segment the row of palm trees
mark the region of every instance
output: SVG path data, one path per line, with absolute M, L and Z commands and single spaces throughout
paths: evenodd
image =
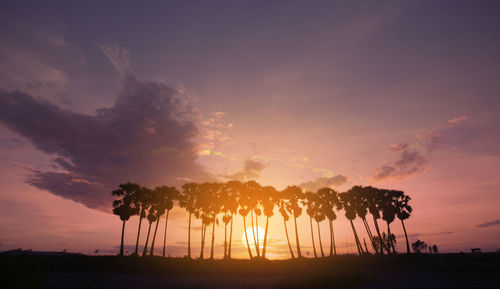
M 325 256 L 321 239 L 320 223 L 327 220 L 329 225 L 330 247 L 329 256 L 337 255 L 334 230 L 334 222 L 337 218 L 337 214 L 343 211 L 351 226 L 356 244 L 357 250 L 360 255 L 370 252 L 365 240 L 362 244 L 354 224 L 355 219 L 359 217 L 365 228 L 372 248 L 376 254 L 396 254 L 395 245 L 395 236 L 391 232 L 390 226 L 396 218 L 400 220 L 405 234 L 407 251 L 411 253 L 404 221 L 410 217 L 412 209 L 409 204 L 410 198 L 401 191 L 358 186 L 354 186 L 346 192 L 340 193 L 328 187 L 322 188 L 315 192 L 304 192 L 299 186 L 290 186 L 280 191 L 271 186 L 262 186 L 254 181 L 243 182 L 229 181 L 225 183 L 212 182 L 200 183 L 185 183 L 180 191 L 174 187 L 162 186 L 151 189 L 132 183 L 121 184 L 112 194 L 118 198 L 113 203 L 113 213 L 119 216 L 123 222 L 121 240 L 120 255 L 123 255 L 123 240 L 126 221 L 132 216 L 139 215 L 138 229 L 134 254 L 138 255 L 142 219 L 147 219 L 148 227 L 146 242 L 142 251 L 142 256 L 146 255 L 149 247 L 149 254 L 153 255 L 158 227 L 162 216 L 166 214 L 162 256 L 165 257 L 166 236 L 169 213 L 175 202 L 189 214 L 188 223 L 188 240 L 187 257 L 192 259 L 191 244 L 191 226 L 193 216 L 202 221 L 200 259 L 204 258 L 206 231 L 211 228 L 211 238 L 210 259 L 214 258 L 215 227 L 221 219 L 224 224 L 224 258 L 231 258 L 231 252 L 233 221 L 238 214 L 242 217 L 249 258 L 266 258 L 269 222 L 276 206 L 282 218 L 291 259 L 296 257 L 291 245 L 286 222 L 293 216 L 296 242 L 296 253 L 298 257 L 302 257 L 296 218 L 301 216 L 304 208 L 309 220 L 314 256 L 318 257 L 313 229 L 313 220 L 316 224 L 321 256 Z M 262 247 L 259 242 L 258 221 L 261 214 L 266 217 L 265 230 Z M 252 233 L 255 251 L 252 250 L 247 232 L 247 218 L 250 213 Z M 378 223 L 380 219 L 387 224 L 387 234 L 381 231 Z M 375 232 L 369 226 L 368 213 L 372 216 Z M 154 232 L 149 245 L 150 234 L 154 223 Z

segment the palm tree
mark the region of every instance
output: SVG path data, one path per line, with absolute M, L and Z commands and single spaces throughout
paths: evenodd
M 203 183 L 199 185 L 200 190 L 195 203 L 195 209 L 196 207 L 195 216 L 200 219 L 201 219 L 202 223 L 201 236 L 201 245 L 199 259 L 203 260 L 204 256 L 204 252 L 206 236 L 207 227 L 212 223 L 213 217 L 212 219 L 211 205 L 212 197 L 211 193 L 212 188 L 211 187 L 212 183 Z
M 238 213 L 239 199 L 239 192 L 241 189 L 241 183 L 237 181 L 231 181 L 226 183 L 224 187 L 227 194 L 227 200 L 225 200 L 225 206 L 229 212 L 227 219 L 230 220 L 230 224 L 229 243 L 227 247 L 227 258 L 231 259 L 232 237 L 233 225 L 234 215 Z
M 395 201 L 395 205 L 397 210 L 397 214 L 396 215 L 398 219 L 400 219 L 405 234 L 407 249 L 407 253 L 410 254 L 410 247 L 408 239 L 407 232 L 405 227 L 404 220 L 408 219 L 409 218 L 412 211 L 412 207 L 408 204 L 411 199 L 410 197 L 406 195 L 401 191 L 397 191 Z
M 270 186 L 265 186 L 267 187 L 263 187 L 261 200 L 262 202 L 263 212 L 266 217 L 266 222 L 262 253 L 262 258 L 265 259 L 267 243 L 268 232 L 269 218 L 273 216 L 274 212 L 274 207 L 277 201 L 278 193 L 276 189 L 274 187 Z
M 251 198 L 248 191 L 244 186 L 244 185 L 239 182 L 235 183 L 237 181 L 232 181 L 231 184 L 234 188 L 235 187 L 239 194 L 239 203 L 240 207 L 239 212 L 243 219 L 244 233 L 246 241 L 246 242 L 250 260 L 251 259 L 253 258 L 251 250 L 248 239 L 248 236 L 246 228 L 246 217 L 251 210 L 251 202 L 252 204 Z
M 353 232 L 359 255 L 363 255 L 363 250 L 359 239 L 356 230 L 354 226 L 353 221 L 356 217 L 356 211 L 354 203 L 354 200 L 351 194 L 345 192 L 340 194 L 339 195 L 340 199 L 342 203 L 342 207 L 344 208 L 346 217 L 350 222 Z
M 260 204 L 262 196 L 262 187 L 255 181 L 251 180 L 244 184 L 245 189 L 248 195 L 248 205 L 250 209 L 251 219 L 252 233 L 254 241 L 254 246 L 255 244 L 257 258 L 260 258 L 260 249 L 258 237 L 258 230 L 259 229 L 255 230 L 255 225 L 258 229 L 258 216 L 260 216 L 262 212 L 260 208 Z M 254 227 L 254 212 L 255 214 L 255 218 L 256 222 Z
M 151 192 L 148 188 L 142 187 L 136 184 L 134 184 L 135 189 L 135 193 L 133 195 L 133 202 L 135 207 L 139 209 L 139 219 L 137 235 L 135 248 L 134 255 L 138 255 L 138 249 L 141 229 L 142 219 L 146 218 L 146 212 L 149 208 L 150 205 L 147 199 L 149 196 Z
M 146 255 L 148 244 L 151 229 L 152 223 L 156 221 L 157 219 L 158 213 L 159 207 L 158 209 L 158 204 L 153 201 L 155 200 L 152 190 L 148 195 L 147 202 L 149 203 L 149 207 L 147 215 L 147 219 L 149 223 L 148 229 L 147 236 L 144 247 L 142 256 L 144 257 Z
M 398 211 L 395 202 L 397 197 L 398 191 L 390 190 L 382 190 L 384 193 L 383 197 L 384 199 L 382 210 L 382 220 L 386 221 L 387 227 L 387 232 L 389 243 L 389 248 L 393 248 L 392 249 L 393 254 L 397 254 L 396 253 L 392 236 L 390 229 L 390 225 L 394 220 Z
M 297 254 L 300 259 L 302 256 L 301 252 L 297 226 L 297 219 L 302 213 L 302 209 L 299 204 L 300 201 L 303 197 L 303 193 L 301 188 L 297 186 L 289 186 L 284 190 L 286 198 L 286 207 L 288 212 L 292 214 L 294 218 L 294 222 L 296 238 Z
M 153 201 L 157 206 L 157 214 L 156 225 L 154 233 L 150 250 L 151 257 L 154 253 L 154 248 L 157 231 L 161 216 L 167 212 L 165 222 L 165 226 L 163 247 L 163 251 L 162 256 L 165 257 L 166 236 L 168 220 L 169 212 L 173 207 L 173 203 L 177 196 L 178 192 L 175 187 L 162 186 L 156 187 L 153 191 Z
M 166 210 L 166 206 L 163 203 L 165 198 L 164 194 L 165 194 L 163 190 L 159 187 L 156 187 L 156 188 L 152 190 L 151 199 L 152 204 L 155 209 L 156 219 L 156 224 L 151 244 L 150 251 L 150 256 L 152 256 L 154 251 L 154 245 L 156 237 L 158 226 L 160 221 L 160 217 L 164 214 Z
M 382 190 L 369 186 L 363 188 L 365 198 L 368 204 L 368 210 L 372 216 L 374 224 L 378 237 L 378 238 L 372 237 L 376 247 L 380 250 L 380 254 L 384 255 L 384 249 L 386 249 L 389 255 L 390 252 L 389 249 L 385 247 L 385 243 L 382 242 L 383 238 L 382 238 L 377 220 L 381 218 L 381 213 L 384 201 L 383 192 Z M 381 242 L 383 243 L 376 243 Z
M 186 183 L 182 185 L 182 191 L 179 196 L 179 204 L 181 208 L 185 208 L 189 213 L 188 228 L 188 253 L 187 257 L 191 260 L 191 225 L 192 215 L 196 212 L 196 208 L 195 203 L 200 190 L 199 184 L 191 182 L 192 183 Z
M 348 192 L 351 196 L 353 200 L 353 204 L 355 208 L 357 214 L 362 220 L 368 236 L 373 247 L 378 255 L 378 249 L 374 242 L 373 236 L 370 228 L 366 220 L 366 216 L 368 212 L 368 208 L 369 206 L 367 197 L 365 195 L 365 191 L 363 187 L 359 186 L 353 186 Z M 367 246 L 365 246 L 366 251 L 368 252 Z
M 321 208 L 318 208 L 318 210 L 314 218 L 317 224 L 318 236 L 320 249 L 322 257 L 326 257 L 325 256 L 323 249 L 321 235 L 320 224 L 326 217 Z M 333 236 L 331 239 L 332 243 L 334 240 Z M 332 234 L 333 232 L 333 224 L 332 226 Z
M 288 233 L 287 226 L 287 221 L 289 220 L 289 216 L 287 212 L 286 205 L 285 197 L 283 194 L 283 192 L 281 192 L 279 202 L 279 211 L 283 218 L 285 231 L 286 236 L 288 244 L 289 250 L 290 250 L 291 258 L 293 259 L 295 258 L 294 255 L 291 245 Z
M 122 227 L 121 238 L 120 251 L 119 255 L 123 257 L 124 249 L 124 235 L 125 225 L 126 221 L 128 221 L 130 217 L 138 213 L 138 209 L 135 207 L 133 207 L 133 195 L 138 186 L 136 188 L 135 184 L 128 183 L 126 184 L 120 184 L 119 189 L 112 191 L 112 195 L 115 196 L 122 197 L 121 199 L 117 199 L 113 201 L 113 213 L 119 216 L 123 223 Z
M 303 199 L 303 204 L 306 208 L 306 212 L 309 217 L 310 225 L 310 230 L 312 242 L 314 257 L 316 258 L 318 257 L 315 245 L 314 235 L 313 230 L 312 219 L 315 218 L 318 212 L 318 208 L 317 207 L 318 203 L 317 199 L 317 195 L 311 192 L 307 192 L 306 191 L 304 201 Z M 324 258 L 324 253 L 323 256 Z
M 338 210 L 338 211 L 342 209 L 342 204 L 339 199 L 338 193 L 334 190 L 330 188 L 326 187 L 318 190 L 317 193 L 319 199 L 320 205 L 320 212 L 329 219 L 330 239 L 330 257 L 334 254 L 337 255 L 333 222 L 333 221 L 337 219 L 337 216 L 334 209 Z
M 215 231 L 215 225 L 219 223 L 217 216 L 221 212 L 222 206 L 220 198 L 221 198 L 222 185 L 218 183 L 209 183 L 209 191 L 208 195 L 210 196 L 209 205 L 209 211 L 212 217 L 211 221 L 212 223 L 212 231 L 211 248 L 210 259 L 214 259 L 214 253 Z
M 168 222 L 169 213 L 173 206 L 174 201 L 178 198 L 180 194 L 178 190 L 174 187 L 166 187 L 165 190 L 165 207 L 167 211 L 165 222 L 164 235 L 163 240 L 163 244 L 162 257 L 165 257 L 166 245 L 167 228 Z

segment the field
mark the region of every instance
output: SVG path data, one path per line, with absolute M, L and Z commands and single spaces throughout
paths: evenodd
M 0 288 L 79 288 L 106 289 L 123 288 L 296 288 L 469 288 L 500 288 L 500 253 L 486 253 L 484 254 L 456 254 L 377 256 L 354 256 L 348 255 L 319 259 L 308 259 L 275 261 L 261 260 L 191 260 L 180 258 L 170 258 L 150 257 L 144 258 L 108 256 L 36 256 L 32 255 L 10 256 L 0 256 Z

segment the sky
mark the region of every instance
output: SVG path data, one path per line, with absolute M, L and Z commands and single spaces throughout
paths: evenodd
M 280 189 L 296 184 L 310 191 L 327 185 L 342 193 L 357 184 L 402 190 L 410 196 L 414 211 L 406 224 L 411 243 L 419 239 L 438 246 L 441 252 L 468 252 L 472 247 L 494 252 L 500 248 L 500 180 L 500 85 L 497 78 L 500 74 L 500 4 L 493 1 L 73 1 L 1 1 L 0 14 L 0 181 L 3 185 L 0 200 L 0 250 L 25 249 L 110 254 L 118 253 L 121 225 L 119 218 L 110 213 L 112 198 L 110 192 L 121 183 L 132 181 L 145 186 L 176 185 L 191 181 L 254 180 Z M 187 213 L 176 207 L 169 218 L 167 253 L 174 257 L 186 255 Z M 287 258 L 288 254 L 281 217 L 276 216 L 270 219 L 270 258 Z M 350 224 L 341 216 L 334 223 L 340 253 L 356 253 Z M 312 251 L 307 217 L 298 218 L 301 244 L 308 257 Z M 235 256 L 245 258 L 246 249 L 242 241 L 242 217 L 235 219 Z M 137 217 L 127 223 L 125 241 L 129 253 L 137 232 Z M 398 251 L 405 251 L 402 227 L 396 222 L 390 227 L 397 237 Z M 221 257 L 224 226 L 216 227 L 216 254 Z M 328 252 L 327 223 L 321 225 L 324 247 Z M 198 236 L 201 226 L 195 221 L 193 235 Z M 199 238 L 194 238 L 193 247 L 199 248 Z

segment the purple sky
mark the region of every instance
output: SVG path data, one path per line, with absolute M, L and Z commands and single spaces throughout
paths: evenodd
M 500 83 L 500 5 L 495 1 L 146 1 L 96 1 L 92 3 L 3 1 L 0 7 L 0 179 L 5 188 L 0 195 L 0 250 L 22 247 L 37 250 L 59 250 L 116 252 L 121 227 L 117 217 L 104 212 L 111 206 L 110 191 L 122 182 L 133 181 L 146 185 L 179 185 L 186 181 L 253 179 L 280 189 L 295 183 L 309 189 L 330 185 L 341 192 L 356 184 L 403 190 L 412 197 L 413 214 L 406 225 L 412 241 L 419 239 L 436 244 L 445 252 L 468 251 L 472 246 L 495 252 L 500 246 L 498 206 L 500 202 Z M 174 210 L 169 247 L 173 255 L 185 255 L 186 215 L 182 210 Z M 280 219 L 271 225 L 276 258 L 287 255 Z M 354 252 L 351 230 L 344 218 L 338 220 L 338 234 L 346 252 Z M 136 220 L 131 220 L 126 241 L 132 246 Z M 308 221 L 305 217 L 300 220 L 305 235 Z M 309 235 L 302 242 L 310 252 Z M 395 234 L 402 234 L 399 224 L 394 225 Z M 398 239 L 400 251 L 404 251 L 403 239 Z M 220 226 L 217 237 L 220 242 L 223 230 Z

